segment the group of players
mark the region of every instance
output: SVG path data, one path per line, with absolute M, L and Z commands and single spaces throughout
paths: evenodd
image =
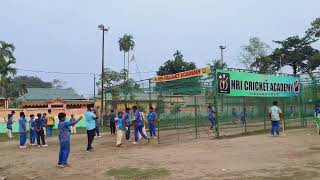
M 116 135 L 116 144 L 119 148 L 122 144 L 122 135 L 125 131 L 125 138 L 129 143 L 130 139 L 131 129 L 134 128 L 134 139 L 133 144 L 139 144 L 139 139 L 144 138 L 149 142 L 150 138 L 156 138 L 156 123 L 158 119 L 153 107 L 149 108 L 148 120 L 150 135 L 150 137 L 147 136 L 145 128 L 144 114 L 138 110 L 137 105 L 131 108 L 133 109 L 127 108 L 124 113 L 120 111 L 116 114 L 113 109 L 108 116 L 109 117 L 111 134 Z M 20 112 L 20 116 L 18 121 L 19 125 L 20 148 L 22 149 L 27 147 L 27 123 L 29 124 L 30 140 L 30 146 L 36 145 L 34 140 L 37 140 L 38 147 L 47 147 L 45 139 L 45 133 L 48 137 L 52 137 L 53 129 L 55 125 L 55 120 L 50 108 L 48 114 L 44 113 L 43 114 L 39 113 L 37 115 L 31 114 L 29 118 L 27 118 L 24 112 Z M 76 133 L 76 124 L 84 118 L 81 116 L 76 120 L 72 114 L 70 119 L 68 121 L 65 113 L 62 112 L 58 114 L 58 135 L 60 147 L 58 166 L 62 168 L 69 167 L 68 160 L 70 149 L 70 135 L 72 131 Z M 92 146 L 93 141 L 95 136 L 100 137 L 99 132 L 99 117 L 93 105 L 88 105 L 87 110 L 84 114 L 87 133 L 88 144 L 87 145 L 87 152 L 91 152 L 95 150 Z M 9 138 L 13 138 L 12 133 L 13 117 L 16 111 L 12 111 L 6 120 L 7 126 L 7 133 Z

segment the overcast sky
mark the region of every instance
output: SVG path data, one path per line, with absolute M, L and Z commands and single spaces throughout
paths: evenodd
M 131 75 L 137 80 L 152 77 L 161 64 L 171 58 L 175 50 L 180 50 L 187 61 L 194 61 L 198 67 L 203 67 L 212 60 L 220 58 L 219 45 L 226 45 L 225 60 L 230 67 L 241 67 L 238 61 L 240 46 L 246 43 L 250 37 L 257 36 L 274 48 L 275 44 L 271 40 L 281 40 L 294 35 L 302 35 L 309 26 L 311 21 L 320 16 L 319 10 L 320 4 L 319 0 L 187 0 L 72 0 L 0 0 L 0 39 L 15 44 L 16 48 L 17 68 L 24 69 L 47 71 L 77 72 L 100 73 L 101 57 L 101 33 L 96 26 L 102 23 L 111 28 L 106 37 L 106 47 L 105 54 L 106 66 L 116 70 L 123 67 L 123 55 L 119 50 L 117 42 L 120 36 L 126 33 L 133 34 L 136 45 L 134 52 L 136 61 L 131 64 L 132 72 L 151 72 Z M 37 75 L 45 80 L 60 79 L 65 81 L 67 87 L 73 87 L 81 94 L 93 94 L 93 77 L 88 75 L 67 75 L 36 73 L 19 71 L 19 75 Z

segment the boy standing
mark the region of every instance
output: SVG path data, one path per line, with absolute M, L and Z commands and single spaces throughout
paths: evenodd
M 44 124 L 42 116 L 39 112 L 37 115 L 37 119 L 35 120 L 36 128 L 36 135 L 38 147 L 46 147 L 48 146 L 45 142 L 44 129 L 43 131 Z M 40 143 L 40 138 L 42 142 L 42 146 Z
M 96 116 L 93 112 L 92 107 L 94 106 L 92 105 L 88 105 L 87 107 L 87 111 L 85 113 L 86 124 L 87 134 L 88 143 L 87 146 L 87 152 L 88 152 L 94 151 L 94 147 L 93 149 L 92 145 L 94 138 L 96 130 L 96 125 L 95 121 L 97 117 Z
M 126 140 L 129 141 L 130 139 L 130 133 L 131 123 L 130 112 L 130 108 L 126 108 L 126 111 L 124 115 L 124 120 L 126 131 Z
M 151 106 L 149 109 L 148 121 L 150 134 L 150 137 L 156 139 L 156 130 L 155 125 L 157 120 L 157 116 L 155 112 L 154 111 L 153 107 Z
M 111 136 L 112 134 L 115 135 L 115 120 L 116 116 L 113 109 L 112 111 L 111 109 L 111 113 L 109 115 L 110 126 Z
M 72 125 L 73 126 L 70 126 L 71 133 L 76 134 L 76 125 Z M 73 124 L 76 120 L 74 117 L 74 115 L 71 115 L 71 117 L 69 121 L 71 124 Z
M 116 144 L 119 148 L 121 146 L 122 142 L 122 136 L 123 122 L 123 118 L 122 120 L 123 116 L 123 114 L 124 113 L 120 112 L 118 114 L 118 119 L 116 121 L 117 137 Z
M 7 127 L 7 135 L 9 139 L 12 139 L 13 138 L 12 133 L 13 118 L 13 117 L 15 113 L 15 111 L 11 111 L 11 114 L 8 114 Z
M 281 121 L 280 117 L 282 116 L 282 112 L 280 108 L 276 105 L 278 105 L 278 103 L 279 102 L 275 101 L 274 100 L 273 105 L 269 110 L 269 117 L 272 123 L 271 135 L 274 136 L 274 132 L 276 131 L 276 135 L 279 136 L 280 134 L 280 119 Z
M 50 110 L 49 108 L 48 113 L 46 117 L 47 123 L 46 122 L 47 128 L 47 133 L 48 137 L 52 137 L 53 128 L 55 124 L 54 114 L 52 114 L 51 108 Z
M 25 117 L 25 113 L 24 112 L 20 112 L 19 125 L 20 141 L 20 147 L 21 149 L 24 148 L 28 147 L 26 145 L 27 132 L 26 131 L 26 125 L 27 121 Z
M 68 163 L 68 159 L 70 151 L 70 131 L 69 127 L 76 125 L 82 118 L 81 116 L 78 120 L 76 120 L 72 123 L 64 120 L 66 120 L 66 114 L 64 113 L 59 113 L 58 117 L 59 121 L 58 127 L 59 135 L 60 150 L 59 155 L 59 160 L 57 166 L 62 168 L 69 167 L 71 166 Z
M 135 142 L 132 143 L 134 144 L 138 144 L 139 136 L 139 132 L 143 138 L 147 140 L 148 140 L 148 138 L 144 132 L 143 131 L 144 123 L 141 113 L 138 111 L 137 106 L 134 106 L 133 109 L 136 123 L 135 128 Z
M 35 145 L 36 133 L 36 129 L 35 131 L 36 126 L 34 118 L 34 116 L 32 113 L 30 116 L 29 126 L 30 128 L 30 145 L 33 146 Z

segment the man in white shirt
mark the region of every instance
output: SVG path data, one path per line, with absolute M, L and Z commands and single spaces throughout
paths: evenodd
M 274 136 L 274 132 L 276 131 L 276 135 L 279 136 L 280 132 L 280 123 L 282 115 L 282 113 L 281 109 L 277 106 L 279 102 L 275 101 L 274 100 L 273 105 L 269 110 L 269 117 L 271 121 L 272 124 L 271 135 Z

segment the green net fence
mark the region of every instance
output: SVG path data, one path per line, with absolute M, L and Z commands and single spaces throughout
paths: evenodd
M 215 96 L 214 74 L 204 76 L 159 83 L 145 82 L 145 87 L 143 91 L 151 97 L 156 97 L 155 109 L 159 117 L 158 126 L 158 143 L 166 143 L 180 141 L 187 141 L 192 139 L 239 135 L 263 131 L 268 132 L 271 128 L 271 122 L 269 119 L 269 109 L 272 105 L 272 101 L 277 101 L 284 114 L 284 122 L 281 126 L 285 127 L 285 129 L 294 128 L 300 128 L 314 125 L 314 107 L 316 103 L 320 102 L 319 93 L 320 77 L 316 75 L 317 78 L 311 80 L 305 77 L 301 77 L 302 87 L 302 96 L 292 97 L 271 98 L 267 97 L 241 97 Z M 217 130 L 210 131 L 210 124 L 207 111 L 210 104 L 215 108 L 218 123 Z

